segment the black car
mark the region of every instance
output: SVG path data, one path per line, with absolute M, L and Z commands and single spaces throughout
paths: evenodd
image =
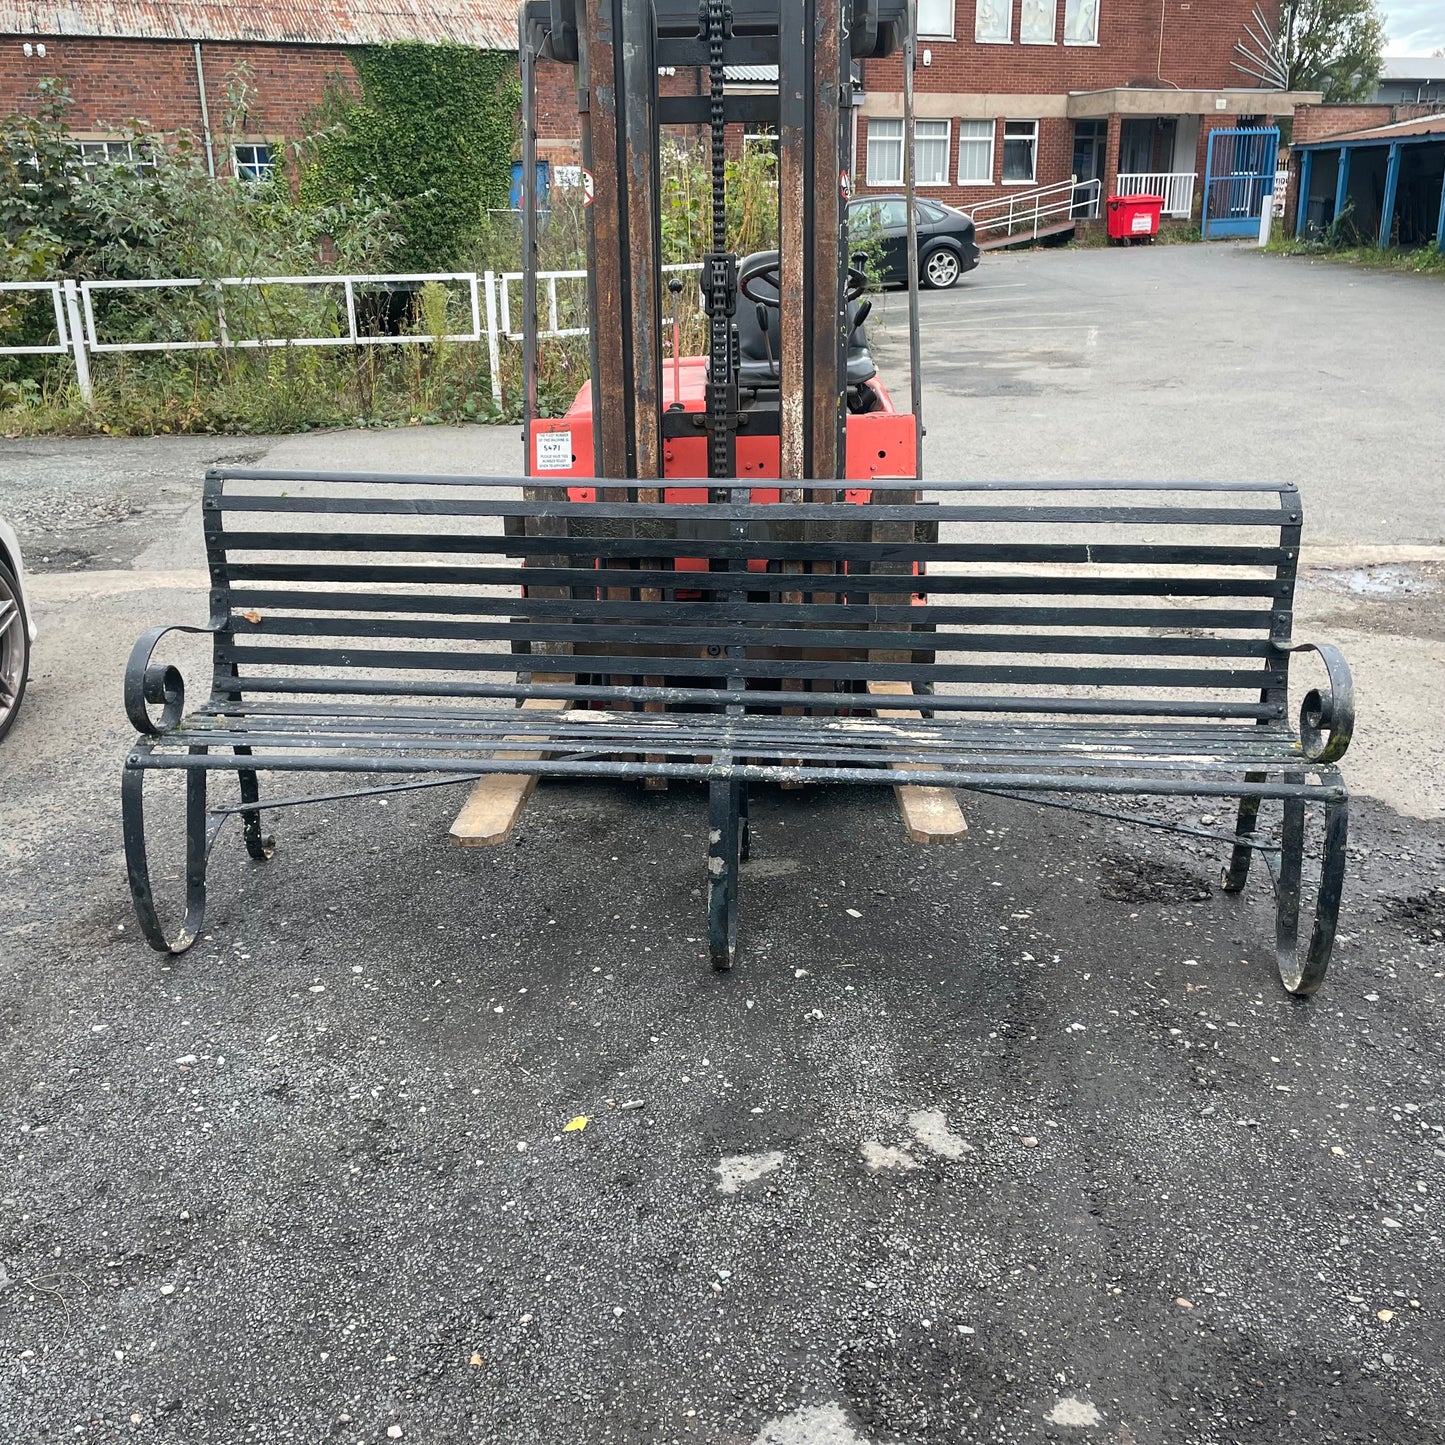
M 925 287 L 941 289 L 952 287 L 964 273 L 975 268 L 980 261 L 973 220 L 965 213 L 932 200 L 916 200 L 920 282 Z M 907 284 L 907 222 L 906 199 L 901 193 L 862 196 L 849 203 L 850 233 L 855 244 L 879 235 L 882 247 L 881 267 L 884 283 Z

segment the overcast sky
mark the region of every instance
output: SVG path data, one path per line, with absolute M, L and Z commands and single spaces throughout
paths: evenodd
M 1429 54 L 1445 45 L 1445 4 L 1440 0 L 1383 0 L 1381 7 L 1386 17 L 1388 39 L 1385 52 L 1392 55 L 1413 54 Z

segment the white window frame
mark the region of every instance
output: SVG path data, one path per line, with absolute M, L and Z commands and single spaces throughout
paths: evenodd
M 1057 38 L 1059 21 L 1057 0 L 1042 0 L 1049 6 L 1050 16 L 1050 25 L 1048 39 L 1030 38 L 1025 29 L 1023 8 L 1020 12 L 1020 20 L 1019 43 L 1026 45 L 1046 45 L 1051 46 L 1057 44 Z
M 903 184 L 904 150 L 904 124 L 902 120 L 883 119 L 869 117 L 866 139 L 866 158 L 867 186 L 894 186 Z M 875 164 L 874 140 L 896 146 L 897 162 L 897 175 L 879 175 Z M 892 133 L 896 126 L 896 135 Z
M 122 165 L 138 171 L 155 169 L 155 159 L 148 146 L 143 146 L 138 155 L 135 141 L 125 137 L 83 137 L 70 139 L 82 169 L 93 170 L 109 165 Z
M 1006 166 L 1007 144 L 1011 138 L 1008 132 L 1010 126 L 1029 126 L 1032 130 L 1032 158 L 1031 175 L 1027 178 L 1019 178 L 1011 179 L 1005 176 L 1001 183 L 1007 186 L 1037 186 L 1040 127 L 1038 119 L 1028 120 L 1005 118 L 1004 125 L 1003 153 Z M 1022 140 L 1021 136 L 1012 138 Z
M 1098 38 L 1100 26 L 1100 6 L 1101 0 L 1077 0 L 1078 4 L 1094 3 L 1094 31 L 1093 38 L 1086 40 L 1069 38 L 1068 31 L 1068 15 L 1070 6 L 1075 0 L 1064 0 L 1064 26 L 1063 45 L 1070 46 L 1097 47 L 1100 43 Z
M 994 185 L 995 157 L 997 141 L 997 119 L 981 119 L 961 119 L 958 143 L 958 160 L 957 183 L 962 186 Z M 962 166 L 965 145 L 972 147 L 986 140 L 988 155 L 986 175 L 981 178 L 964 178 Z M 965 135 L 964 126 L 987 126 L 987 135 Z
M 947 187 L 950 183 L 949 174 L 952 151 L 952 119 L 921 118 L 915 120 L 915 185 L 917 189 Z M 929 141 L 936 144 L 940 139 L 945 143 L 943 161 L 937 179 L 923 180 L 919 163 L 919 146 L 923 138 L 918 128 L 925 126 L 943 125 L 943 134 L 930 136 Z
M 1000 0 L 1004 8 L 1005 32 L 1002 36 L 984 36 L 979 34 L 979 10 L 985 0 L 975 0 L 975 25 L 974 34 L 975 44 L 1012 44 L 1012 22 L 1013 0 Z
M 274 158 L 274 148 L 268 140 L 233 142 L 231 149 L 232 173 L 237 180 L 247 184 L 266 184 L 275 176 L 276 162 Z M 245 150 L 254 153 L 264 147 L 268 157 L 264 163 L 254 159 L 244 163 L 240 160 L 240 151 Z
M 954 40 L 956 35 L 956 20 L 957 0 L 938 0 L 938 3 L 947 5 L 949 20 L 948 29 L 929 29 L 925 27 L 923 14 L 924 0 L 918 0 L 918 39 Z

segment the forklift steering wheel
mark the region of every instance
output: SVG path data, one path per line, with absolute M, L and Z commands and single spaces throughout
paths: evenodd
M 780 294 L 781 288 L 780 263 L 774 263 L 753 271 L 740 281 L 739 290 L 743 297 L 756 305 L 762 305 L 772 309 L 780 309 Z M 870 284 L 869 278 L 865 272 L 851 265 L 847 271 L 844 294 L 846 303 L 850 304 L 856 301 L 866 293 Z M 772 294 L 756 294 L 751 288 L 756 285 L 765 285 L 771 289 Z

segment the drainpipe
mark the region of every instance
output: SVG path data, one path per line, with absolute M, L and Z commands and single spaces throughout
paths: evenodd
M 208 171 L 209 176 L 214 179 L 216 175 L 214 152 L 209 118 L 201 49 L 200 43 L 196 41 L 193 45 L 194 58 L 199 92 L 200 110 Z

